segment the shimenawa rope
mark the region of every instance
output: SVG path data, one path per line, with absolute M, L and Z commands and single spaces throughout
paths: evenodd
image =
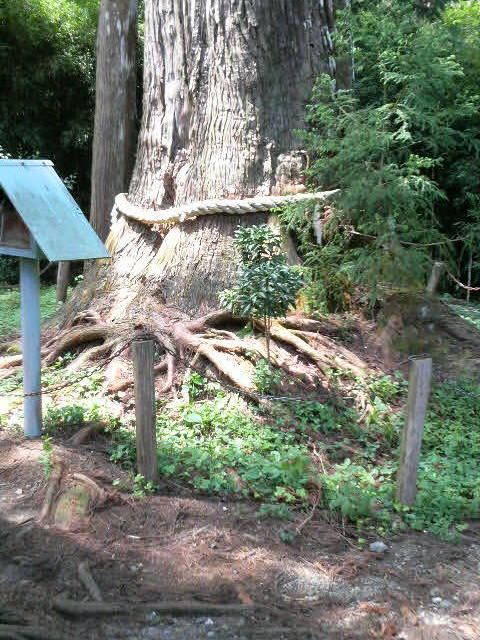
M 194 202 L 179 206 L 161 210 L 143 208 L 132 204 L 127 199 L 126 194 L 122 193 L 116 196 L 114 210 L 125 216 L 138 222 L 151 225 L 164 223 L 183 222 L 188 219 L 194 218 L 199 216 L 225 213 L 235 215 L 259 212 L 264 211 L 287 204 L 304 201 L 317 201 L 326 200 L 339 192 L 339 190 L 332 190 L 315 193 L 302 193 L 293 195 L 273 196 L 259 196 L 241 199 L 214 199 Z

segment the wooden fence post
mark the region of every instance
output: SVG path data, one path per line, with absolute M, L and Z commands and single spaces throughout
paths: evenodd
M 427 286 L 426 290 L 428 294 L 433 295 L 435 294 L 441 277 L 445 269 L 445 262 L 435 262 L 432 268 L 432 270 Z
M 139 474 L 143 475 L 146 481 L 157 483 L 157 456 L 155 414 L 155 395 L 153 362 L 154 356 L 154 340 L 133 341 L 132 347 L 133 355 L 134 379 L 136 425 L 137 469 Z
M 422 441 L 423 430 L 431 385 L 432 365 L 432 359 L 428 357 L 420 357 L 411 360 L 409 372 L 409 387 L 406 420 L 402 437 L 397 485 L 397 499 L 402 503 L 408 506 L 412 506 L 415 500 L 417 475 Z
M 70 261 L 60 261 L 58 264 L 57 275 L 56 294 L 56 298 L 57 302 L 65 302 L 67 297 L 68 287 L 70 279 L 71 265 Z

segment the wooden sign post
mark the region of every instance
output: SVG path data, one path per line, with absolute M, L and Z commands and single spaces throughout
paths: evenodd
M 0 254 L 19 257 L 20 267 L 22 350 L 24 377 L 24 432 L 27 437 L 40 437 L 42 428 L 41 408 L 40 291 L 39 261 L 44 258 L 51 262 L 89 259 L 108 258 L 109 254 L 67 189 L 48 160 L 24 160 L 0 159 Z
M 402 436 L 397 486 L 397 499 L 402 503 L 411 507 L 415 501 L 417 476 L 422 442 L 423 430 L 431 385 L 432 365 L 432 359 L 428 357 L 420 357 L 411 360 L 410 364 L 408 397 L 406 419 Z
M 42 429 L 41 388 L 41 356 L 40 333 L 40 293 L 39 260 L 26 258 L 20 258 L 21 313 L 23 366 L 24 410 L 24 432 L 27 437 L 40 437 Z

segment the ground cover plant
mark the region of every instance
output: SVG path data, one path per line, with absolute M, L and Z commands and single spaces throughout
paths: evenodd
M 419 471 L 418 494 L 414 508 L 408 509 L 395 502 L 395 474 L 406 389 L 405 381 L 398 377 L 374 376 L 367 381 L 350 380 L 347 386 L 352 391 L 360 389 L 369 396 L 369 415 L 362 421 L 357 410 L 349 406 L 323 404 L 313 400 L 276 406 L 272 416 L 245 409 L 240 400 L 205 385 L 199 393 L 199 379 L 195 384 L 195 397 L 189 401 L 176 401 L 162 405 L 157 425 L 159 471 L 161 475 L 183 483 L 202 493 L 255 499 L 262 505 L 260 513 L 288 517 L 298 510 L 310 508 L 312 486 L 321 492 L 320 506 L 335 519 L 358 530 L 385 534 L 407 528 L 430 531 L 446 539 L 454 539 L 469 518 L 478 517 L 480 504 L 480 432 L 477 427 L 480 416 L 480 385 L 472 381 L 444 382 L 435 385 L 425 428 L 425 435 Z M 113 434 L 111 459 L 133 470 L 135 458 L 134 431 L 125 425 Z

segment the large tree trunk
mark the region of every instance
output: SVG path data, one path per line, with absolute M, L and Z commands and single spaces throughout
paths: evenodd
M 137 21 L 137 0 L 102 0 L 100 6 L 97 40 L 96 101 L 92 163 L 90 222 L 103 241 L 107 237 L 110 227 L 110 214 L 116 194 L 127 189 L 133 167 L 136 136 L 136 43 Z
M 137 205 L 160 208 L 215 197 L 235 198 L 260 194 L 275 194 L 298 190 L 305 159 L 295 135 L 295 129 L 302 127 L 306 105 L 315 79 L 322 72 L 334 72 L 330 34 L 334 18 L 333 3 L 314 0 L 194 0 L 145 0 L 145 56 L 143 118 L 135 167 L 128 198 Z M 156 295 L 161 303 L 177 306 L 193 315 L 217 306 L 217 293 L 231 283 L 232 265 L 231 239 L 236 226 L 267 221 L 265 213 L 245 216 L 218 215 L 153 230 L 119 216 L 107 240 L 114 259 L 109 271 L 96 281 L 106 281 L 109 291 L 129 290 L 128 297 L 137 299 L 140 287 Z
M 128 195 L 131 204 L 146 208 L 161 209 L 212 198 L 237 198 L 294 193 L 304 190 L 302 171 L 307 161 L 294 132 L 303 126 L 306 104 L 317 76 L 327 71 L 338 81 L 330 36 L 334 23 L 334 6 L 331 0 L 146 0 L 143 116 L 135 167 Z M 255 388 L 252 359 L 267 357 L 263 339 L 240 339 L 223 324 L 232 317 L 218 311 L 218 293 L 233 284 L 234 266 L 232 240 L 236 226 L 267 222 L 268 213 L 233 215 L 226 213 L 204 216 L 176 224 L 146 226 L 116 211 L 107 244 L 113 259 L 88 270 L 85 281 L 64 309 L 63 320 L 66 324 L 96 324 L 94 335 L 90 327 L 67 330 L 46 358 L 51 361 L 62 351 L 93 339 L 105 342 L 86 351 L 78 359 L 81 365 L 108 352 L 112 354 L 133 328 L 153 332 L 165 356 L 158 369 L 167 371 L 164 392 L 175 382 L 175 363 L 185 364 L 186 355 L 194 354 L 193 361 L 206 360 L 251 398 Z M 299 365 L 283 345 L 288 344 L 321 371 L 332 365 L 333 342 L 307 334 L 316 325 L 297 318 L 288 325 L 276 322 L 272 326 L 271 362 L 293 376 L 313 380 L 307 364 Z M 363 364 L 351 353 L 335 350 L 357 374 Z M 122 389 L 130 383 L 115 372 L 111 389 Z M 291 332 L 292 323 L 300 332 Z

